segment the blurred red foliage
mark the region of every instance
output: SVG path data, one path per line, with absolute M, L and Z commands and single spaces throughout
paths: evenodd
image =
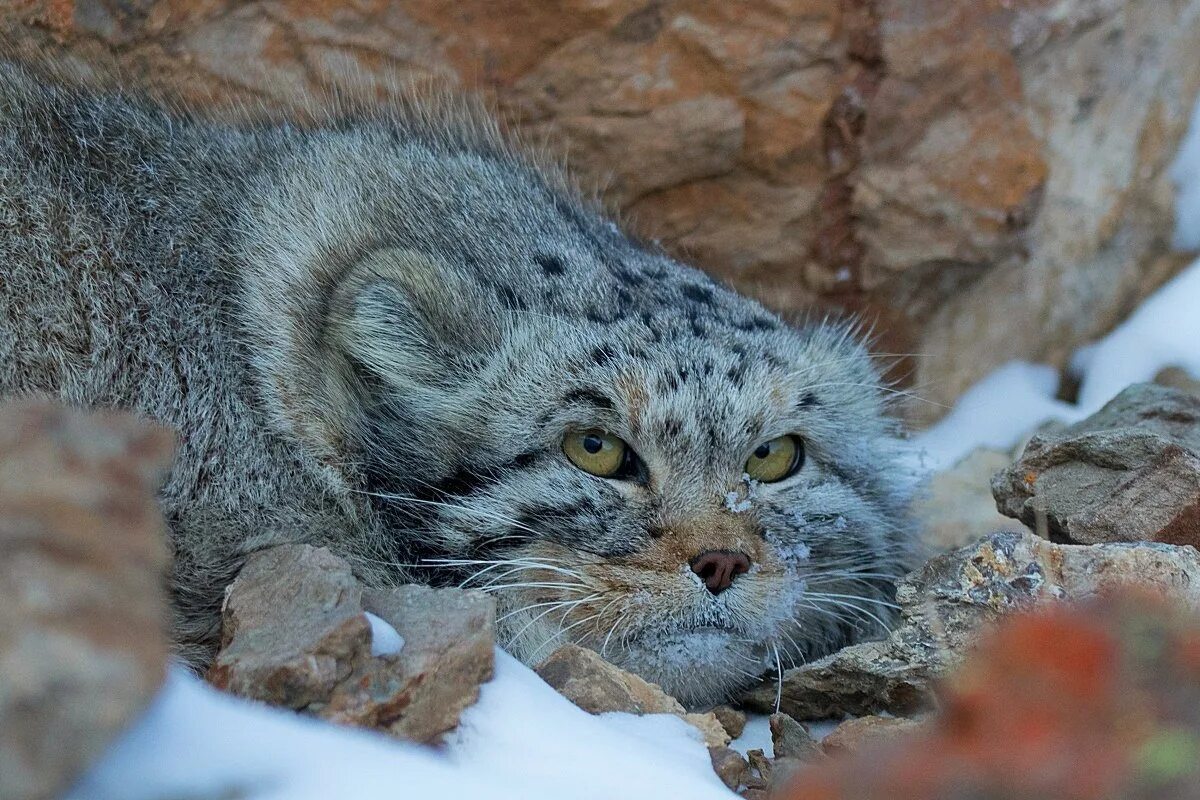
M 1008 620 L 985 638 L 941 690 L 941 710 L 923 729 L 800 773 L 780 797 L 792 800 L 1177 800 L 1200 797 L 1200 620 L 1151 597 L 1127 593 L 1078 607 L 1060 606 Z

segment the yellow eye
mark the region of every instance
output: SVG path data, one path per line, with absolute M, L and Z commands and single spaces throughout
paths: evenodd
M 780 481 L 794 474 L 803 463 L 804 456 L 803 445 L 799 438 L 793 435 L 785 435 L 759 445 L 754 451 L 746 463 L 745 471 L 751 479 L 767 483 Z
M 620 439 L 598 430 L 585 430 L 568 433 L 563 440 L 563 451 L 573 464 L 586 472 L 601 477 L 615 477 L 626 463 L 627 445 Z

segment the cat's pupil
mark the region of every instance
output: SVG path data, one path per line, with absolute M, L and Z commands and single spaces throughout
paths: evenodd
M 596 454 L 603 448 L 603 440 L 599 437 L 595 435 L 588 435 L 584 437 L 582 444 L 585 450 L 591 454 Z
M 757 448 L 754 452 L 754 456 L 759 459 L 765 459 L 770 455 L 771 449 L 769 443 L 764 443 Z

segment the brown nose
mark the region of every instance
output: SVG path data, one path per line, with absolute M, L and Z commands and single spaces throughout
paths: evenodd
M 690 562 L 690 567 L 704 582 L 709 591 L 714 595 L 718 595 L 731 586 L 736 576 L 748 571 L 751 565 L 749 558 L 744 553 L 725 550 L 715 550 L 702 553 Z

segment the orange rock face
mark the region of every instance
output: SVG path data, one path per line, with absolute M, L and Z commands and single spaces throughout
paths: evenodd
M 876 322 L 883 349 L 927 356 L 904 363 L 925 396 L 944 403 L 999 364 L 1016 357 L 1063 362 L 1076 346 L 1103 332 L 1183 263 L 1169 252 L 1172 196 L 1164 171 L 1184 130 L 1200 76 L 1191 63 L 1200 41 L 1200 2 L 1119 0 L 757 0 L 724 4 L 695 0 L 465 0 L 453 4 L 425 0 L 138 0 L 21 0 L 0 10 L 0 25 L 26 54 L 50 48 L 71 65 L 119 64 L 124 78 L 200 105 L 236 100 L 276 107 L 304 107 L 340 88 L 395 93 L 413 78 L 485 91 L 527 139 L 547 141 L 624 216 L 673 251 L 785 312 L 816 305 L 860 312 Z

